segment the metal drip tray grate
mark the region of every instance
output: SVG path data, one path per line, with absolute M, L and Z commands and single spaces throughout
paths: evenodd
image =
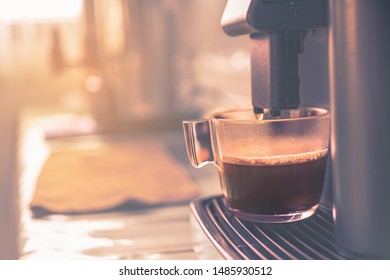
M 221 254 L 227 259 L 336 259 L 346 259 L 336 251 L 333 234 L 333 223 L 331 210 L 323 206 L 318 209 L 315 215 L 307 219 L 298 222 L 282 224 L 265 224 L 249 222 L 236 218 L 227 208 L 221 195 L 216 197 L 203 198 L 196 200 L 190 205 L 193 213 L 204 232 Z

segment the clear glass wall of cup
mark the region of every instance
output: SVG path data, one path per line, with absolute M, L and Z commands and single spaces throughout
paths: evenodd
M 317 209 L 321 198 L 325 175 L 328 149 L 329 127 L 329 114 L 327 110 L 319 108 L 303 108 L 295 110 L 283 110 L 280 117 L 274 118 L 267 112 L 260 116 L 255 116 L 252 109 L 232 110 L 213 114 L 206 119 L 187 121 L 183 122 L 186 145 L 189 159 L 194 167 L 198 168 L 210 163 L 215 165 L 219 171 L 222 190 L 227 206 L 237 217 L 254 222 L 279 223 L 297 221 L 311 216 Z

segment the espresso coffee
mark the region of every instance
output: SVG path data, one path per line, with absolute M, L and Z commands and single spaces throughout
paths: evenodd
M 318 205 L 322 192 L 325 175 L 327 158 L 327 151 L 319 151 L 319 152 L 288 156 L 255 159 L 251 158 L 225 157 L 223 161 L 223 165 L 222 182 L 228 206 L 234 210 L 257 215 L 269 215 L 286 214 L 295 212 L 304 211 Z

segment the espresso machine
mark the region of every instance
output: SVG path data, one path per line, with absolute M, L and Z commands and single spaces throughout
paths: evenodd
M 390 72 L 390 20 L 387 13 L 390 9 L 390 0 L 228 0 L 221 21 L 224 32 L 230 36 L 249 36 L 251 47 L 251 65 L 252 103 L 255 115 L 268 111 L 277 118 L 281 111 L 309 105 L 329 108 L 331 115 L 331 141 L 327 177 L 327 183 L 322 200 L 322 207 L 314 217 L 304 221 L 283 225 L 258 225 L 238 221 L 231 217 L 218 201 L 196 202 L 191 206 L 198 221 L 208 237 L 225 258 L 239 259 L 256 258 L 319 259 L 323 258 L 372 259 L 390 259 L 390 80 L 388 76 Z M 307 52 L 309 59 L 301 58 Z

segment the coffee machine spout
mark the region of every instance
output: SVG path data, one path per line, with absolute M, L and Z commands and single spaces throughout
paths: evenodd
M 289 109 L 296 109 L 300 104 L 298 66 L 298 55 L 303 51 L 302 46 L 303 35 L 304 31 L 300 30 L 283 30 L 263 33 L 257 32 L 250 35 L 251 43 L 252 104 L 255 113 L 263 113 L 263 109 L 270 109 L 271 115 L 278 115 L 278 110 Z
M 263 109 L 270 109 L 271 115 L 278 115 L 278 110 L 289 109 L 296 109 L 300 104 L 299 90 L 298 59 L 299 54 L 303 52 L 303 39 L 308 30 L 315 27 L 326 26 L 326 4 L 324 0 L 307 1 L 272 1 L 254 0 L 250 1 L 230 0 L 227 4 L 221 22 L 224 32 L 231 36 L 250 34 L 251 44 L 251 72 L 252 94 L 252 105 L 256 114 L 263 113 Z

